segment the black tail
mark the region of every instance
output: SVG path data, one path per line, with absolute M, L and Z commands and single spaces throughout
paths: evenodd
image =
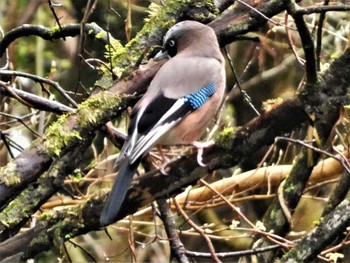
M 113 223 L 118 215 L 119 211 L 124 200 L 131 181 L 135 172 L 137 168 L 137 164 L 130 165 L 129 157 L 125 157 L 125 158 L 119 168 L 118 174 L 114 183 L 112 189 L 109 194 L 107 201 L 104 207 L 100 217 L 100 222 L 101 226 L 105 226 Z

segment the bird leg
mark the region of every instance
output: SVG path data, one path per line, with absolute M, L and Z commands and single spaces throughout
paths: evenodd
M 157 168 L 158 169 L 159 169 L 162 174 L 166 175 L 168 174 L 165 170 L 166 166 L 170 163 L 170 159 L 165 156 L 160 145 L 156 145 L 156 148 L 159 154 L 160 159 L 162 163 L 160 166 L 157 166 L 154 162 L 154 164 Z
M 192 144 L 193 146 L 197 148 L 197 161 L 200 166 L 205 167 L 206 167 L 202 160 L 203 151 L 204 149 L 209 147 L 213 145 L 214 145 L 215 142 L 212 140 L 204 142 L 194 141 Z

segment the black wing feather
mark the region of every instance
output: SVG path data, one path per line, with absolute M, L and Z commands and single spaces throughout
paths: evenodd
M 163 95 L 159 95 L 147 106 L 140 119 L 137 125 L 138 131 L 140 134 L 144 134 L 148 132 L 152 127 L 154 127 L 161 118 L 174 104 L 177 100 L 178 99 L 173 99 L 167 98 Z

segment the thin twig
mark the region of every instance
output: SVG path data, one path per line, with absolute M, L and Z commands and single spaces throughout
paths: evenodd
M 247 103 L 253 110 L 257 115 L 258 116 L 260 116 L 260 114 L 253 104 L 251 99 L 245 90 L 243 90 L 240 84 L 240 82 L 236 74 L 234 67 L 233 62 L 230 56 L 226 46 L 224 48 L 224 52 L 229 62 L 229 63 L 232 73 L 234 80 L 242 95 L 244 99 Z
M 326 15 L 326 10 L 325 12 L 321 12 L 320 15 L 317 27 L 317 31 L 316 48 L 316 54 L 317 66 L 317 70 L 320 71 L 320 57 L 322 45 L 322 36 L 323 26 Z M 328 6 L 329 4 L 329 0 L 324 0 L 324 6 Z
M 33 113 L 31 113 L 22 117 L 14 116 L 16 115 L 9 114 L 2 112 L 0 112 L 0 115 L 10 118 L 12 118 L 19 122 L 23 125 L 31 132 L 37 137 L 40 137 L 40 135 L 32 129 L 25 123 L 23 119 L 28 117 L 29 115 L 29 117 L 33 116 Z
M 15 98 L 19 97 L 21 100 L 25 100 L 31 104 L 33 108 L 41 110 L 49 111 L 61 114 L 64 113 L 72 112 L 75 110 L 58 102 L 47 99 L 27 92 L 9 87 L 5 82 L 0 81 L 0 94 L 2 94 Z
M 92 14 L 96 6 L 98 1 L 96 0 L 92 3 L 91 4 L 92 0 L 88 0 L 83 17 L 80 24 L 80 35 L 78 47 L 79 52 L 78 53 L 82 55 L 83 53 L 83 48 L 85 41 L 85 37 L 84 30 L 88 20 Z
M 6 62 L 4 66 L 2 67 L 0 67 L 0 69 L 8 69 L 9 67 L 9 53 L 7 47 L 5 52 Z M 1 39 L 0 44 L 5 35 L 1 26 L 0 27 L 0 28 Z
M 282 210 L 288 222 L 292 229 L 293 226 L 292 217 L 292 216 L 290 211 L 288 207 L 285 199 L 283 195 L 283 191 L 285 183 L 285 179 L 279 186 L 278 189 L 278 200 Z
M 308 84 L 316 84 L 318 80 L 317 75 L 316 59 L 314 43 L 310 32 L 301 13 L 296 12 L 301 8 L 294 2 L 290 0 L 291 1 L 287 1 L 287 11 L 293 18 L 295 23 L 301 40 L 304 53 L 305 57 L 306 75 L 307 79 L 306 80 Z
M 0 82 L 0 87 L 4 88 L 10 95 L 19 101 L 19 102 L 28 107 L 33 108 L 33 105 L 32 104 L 28 102 L 16 93 L 13 88 L 9 87 L 8 85 L 1 81 Z
M 83 247 L 77 243 L 73 241 L 71 239 L 67 240 L 67 241 L 72 244 L 76 247 L 80 248 L 84 253 L 85 254 L 93 261 L 91 262 L 97 262 L 97 260 Z
M 284 137 L 276 137 L 275 140 L 276 141 L 282 140 L 292 142 L 301 145 L 310 149 L 316 152 L 323 154 L 336 160 L 339 161 L 348 174 L 350 175 L 350 165 L 347 159 L 345 158 L 339 157 L 324 150 L 322 150 L 311 145 L 304 141 L 290 138 Z
M 14 154 L 13 154 L 10 146 L 7 140 L 6 134 L 4 133 L 0 130 L 0 140 L 3 141 L 4 144 L 6 148 L 8 153 L 9 153 L 11 158 L 14 158 Z
M 288 42 L 288 44 L 297 61 L 300 65 L 304 67 L 305 65 L 305 61 L 298 55 L 293 42 L 288 25 L 288 19 L 289 15 L 286 11 L 285 16 L 285 29 Z
M 350 5 L 333 5 L 327 6 L 329 5 L 326 5 L 322 6 L 313 6 L 305 8 L 298 8 L 295 12 L 296 15 L 307 15 L 315 13 L 323 13 L 333 11 L 341 11 L 339 12 L 349 11 L 350 9 Z
M 288 244 L 292 244 L 293 243 L 288 240 L 284 239 L 283 238 L 272 233 L 268 233 L 259 229 L 242 213 L 239 208 L 238 208 L 231 203 L 228 199 L 215 189 L 203 179 L 200 179 L 201 182 L 212 191 L 216 193 L 221 198 L 242 218 L 245 222 L 253 228 L 253 231 L 255 231 L 260 234 L 263 235 L 270 240 L 286 248 L 288 248 Z M 287 244 L 285 244 L 281 243 L 279 240 L 281 240 Z
M 215 249 L 210 239 L 206 234 L 205 231 L 195 224 L 184 211 L 176 200 L 177 199 L 173 199 L 173 201 L 176 207 L 180 213 L 184 218 L 187 223 L 204 238 L 210 251 L 211 256 L 215 262 L 221 262 L 219 258 L 217 257 Z
M 55 29 L 38 25 L 31 25 L 25 24 L 11 30 L 4 35 L 0 42 L 0 57 L 6 52 L 7 48 L 12 42 L 21 37 L 27 37 L 33 35 L 40 37 L 46 40 L 50 40 L 59 39 L 63 37 L 73 37 L 81 34 L 81 24 L 71 24 L 62 26 L 62 31 L 54 30 Z M 101 42 L 104 44 L 108 44 L 107 38 L 107 34 L 111 41 L 114 39 L 110 34 L 94 23 L 87 23 L 83 28 L 85 33 L 90 37 L 95 37 L 98 33 L 99 37 L 94 39 Z
M 51 2 L 53 1 L 49 0 L 48 1 L 49 7 L 53 15 L 60 30 L 61 31 L 62 31 L 62 27 L 60 23 L 59 19 L 55 11 L 54 7 L 59 7 L 63 5 L 61 4 L 55 4 Z M 63 40 L 66 40 L 65 36 L 62 36 Z
M 110 32 L 109 19 L 107 19 L 106 32 L 107 30 L 107 45 L 109 57 L 108 55 L 109 68 L 108 65 L 105 65 L 107 69 L 111 72 L 112 81 L 114 81 L 117 77 L 113 71 L 113 65 L 112 52 L 112 48 L 114 49 L 111 43 L 110 36 Z M 109 0 L 108 3 L 110 7 L 110 11 L 111 10 L 115 12 L 115 11 L 112 7 L 111 9 L 110 2 Z M 119 17 L 121 16 L 117 13 L 119 16 Z M 107 13 L 108 15 L 110 14 L 108 13 Z
M 268 246 L 259 248 L 255 248 L 246 250 L 230 252 L 226 252 L 216 253 L 217 256 L 221 258 L 235 257 L 242 256 L 250 255 L 255 254 L 262 253 L 267 251 L 274 250 L 280 248 L 280 245 L 270 245 L 272 246 Z M 207 258 L 211 257 L 211 254 L 209 253 L 199 252 L 186 250 L 186 254 L 193 257 L 202 257 Z
M 174 219 L 171 213 L 171 211 L 169 205 L 165 199 L 158 199 L 157 202 L 159 208 L 160 214 L 160 216 L 163 222 L 165 230 L 167 234 L 169 241 L 170 245 L 171 253 L 180 263 L 186 263 L 190 262 L 186 255 L 186 251 L 182 242 L 181 241 L 177 231 Z
M 281 24 L 271 19 L 257 9 L 252 6 L 246 2 L 245 2 L 242 0 L 237 0 L 238 2 L 252 10 L 258 14 L 265 19 L 273 24 L 280 26 L 281 26 Z
M 35 75 L 23 72 L 8 70 L 0 70 L 0 74 L 12 76 L 15 76 L 27 78 L 34 80 L 35 82 L 48 84 L 52 86 L 70 103 L 76 108 L 78 107 L 78 105 L 65 91 L 59 84 L 59 83 L 52 80 Z

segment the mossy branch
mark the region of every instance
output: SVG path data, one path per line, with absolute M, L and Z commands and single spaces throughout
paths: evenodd
M 316 93 L 312 92 L 302 94 L 304 100 L 313 101 L 312 115 L 315 116 L 315 125 L 317 133 L 321 139 L 320 147 L 323 147 L 339 117 L 341 106 L 344 102 L 343 99 L 346 98 L 346 87 L 350 82 L 350 78 L 348 66 L 350 62 L 350 49 L 347 49 L 342 56 L 333 62 L 329 69 L 319 78 L 323 85 L 319 87 L 319 92 Z M 271 204 L 264 217 L 264 223 L 268 225 L 267 229 L 282 236 L 287 234 L 290 228 L 290 220 L 288 217 L 293 214 L 294 209 L 299 201 L 311 172 L 320 155 L 309 149 L 303 149 L 295 160 L 293 171 L 286 180 L 281 194 L 283 198 L 277 199 Z M 259 262 L 270 262 L 275 256 L 276 251 L 259 254 Z M 260 239 L 255 244 L 256 247 L 263 247 L 272 243 L 269 240 Z M 337 77 L 341 80 L 336 82 L 332 81 Z M 281 204 L 281 199 L 284 202 Z
M 122 113 L 125 109 L 130 97 L 119 95 L 114 95 L 108 92 L 101 92 L 80 104 L 76 112 L 61 116 L 56 122 L 49 127 L 43 137 L 37 140 L 31 148 L 23 152 L 9 163 L 7 166 L 0 168 L 0 175 L 2 179 L 0 186 L 0 201 L 3 209 L 0 214 L 0 240 L 3 240 L 17 232 L 22 225 L 40 206 L 44 202 L 62 186 L 64 177 L 75 169 L 82 152 L 86 151 L 95 136 L 95 131 L 102 127 L 106 122 Z M 25 189 L 19 196 L 15 195 Z
M 130 102 L 127 97 L 103 92 L 94 96 L 81 105 L 76 112 L 61 117 L 58 122 L 50 127 L 45 135 L 6 166 L 0 169 L 1 182 L 0 187 L 0 204 L 3 209 L 13 199 L 10 209 L 17 202 L 25 202 L 29 188 L 15 199 L 12 198 L 27 186 L 42 188 L 46 184 L 51 185 L 42 195 L 40 190 L 33 203 L 20 213 L 20 217 L 13 222 L 10 219 L 17 210 L 7 209 L 0 214 L 2 226 L 2 240 L 16 233 L 28 216 L 61 185 L 63 178 L 73 170 L 74 164 L 63 169 L 69 159 L 80 157 L 76 151 L 83 152 L 90 144 L 96 130 L 100 129 L 107 121 L 119 115 Z M 164 176 L 159 173 L 149 173 L 135 180 L 126 200 L 121 216 L 132 213 L 142 206 L 148 204 L 155 198 L 163 198 L 181 191 L 181 188 L 194 182 L 207 173 L 217 169 L 231 167 L 262 147 L 273 143 L 275 137 L 294 130 L 303 123 L 309 120 L 298 97 L 277 106 L 272 110 L 253 120 L 239 130 L 226 130 L 217 144 L 204 152 L 204 162 L 208 164 L 207 168 L 198 167 L 195 154 L 191 154 L 170 165 L 169 172 L 172 176 Z M 44 213 L 35 228 L 1 244 L 0 249 L 1 258 L 25 251 L 24 259 L 30 257 L 56 244 L 80 234 L 99 229 L 98 219 L 106 193 L 102 191 L 99 195 L 85 201 L 80 205 L 53 213 Z M 204 1 L 167 1 L 167 7 L 174 10 L 168 10 L 164 6 L 164 16 L 154 15 L 154 21 L 150 19 L 137 37 L 124 47 L 117 48 L 116 53 L 112 54 L 115 71 L 121 76 L 131 71 L 140 60 L 144 50 L 160 43 L 163 33 L 177 20 L 200 14 L 205 10 L 206 17 L 199 17 L 210 21 L 216 13 L 214 6 L 203 5 Z M 221 45 L 234 41 L 238 35 L 260 28 L 267 20 L 254 10 L 249 11 L 238 8 L 232 8 L 210 23 L 219 37 Z M 332 66 L 323 78 L 326 97 L 337 100 L 336 104 L 325 103 L 315 105 L 322 107 L 319 116 L 327 120 L 323 123 L 319 123 L 319 127 L 325 127 L 323 137 L 327 137 L 344 98 L 346 89 L 349 85 L 349 71 L 345 74 L 333 72 Z M 161 65 L 156 63 L 144 70 L 140 69 L 132 72 L 131 79 L 125 78 L 114 84 L 106 82 L 100 85 L 116 94 L 124 93 L 129 94 L 135 91 L 143 91 Z M 270 17 L 284 10 L 284 1 L 265 1 L 257 1 L 256 9 Z M 346 71 L 349 64 L 348 57 L 344 56 L 333 63 L 338 65 L 340 72 Z M 328 75 L 334 74 L 342 77 L 342 85 L 335 86 Z M 200 5 L 199 12 L 188 12 L 196 3 Z M 5 250 L 14 246 L 15 242 L 20 245 L 17 250 Z M 51 31 L 51 35 L 58 37 L 61 31 Z M 286 184 L 285 192 L 291 189 L 291 185 Z

